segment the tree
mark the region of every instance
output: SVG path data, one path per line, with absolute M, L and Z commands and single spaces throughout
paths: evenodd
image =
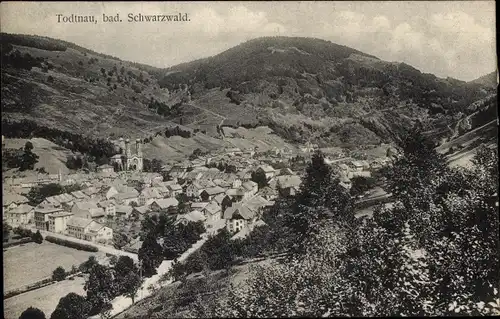
M 84 273 L 90 273 L 91 269 L 95 266 L 99 264 L 98 263 L 95 256 L 94 257 L 93 255 L 89 257 L 87 261 L 84 262 L 80 265 L 79 270 Z
M 157 273 L 156 268 L 160 265 L 163 260 L 163 250 L 161 246 L 157 241 L 153 233 L 151 232 L 146 235 L 146 237 L 138 253 L 138 257 L 142 262 L 143 273 L 144 277 L 150 277 Z
M 348 226 L 354 224 L 353 204 L 350 196 L 340 184 L 338 179 L 334 179 L 331 169 L 324 161 L 323 153 L 317 152 L 312 156 L 312 160 L 306 171 L 306 175 L 299 192 L 296 197 L 291 209 L 283 214 L 285 223 L 297 237 L 296 240 L 290 242 L 291 248 L 295 251 L 300 251 L 302 244 L 307 237 L 317 229 L 319 224 L 326 220 L 333 220 L 337 223 Z
M 59 266 L 53 271 L 52 278 L 55 281 L 61 281 L 65 279 L 66 277 L 66 273 L 65 269 L 61 266 Z
M 251 174 L 251 180 L 256 183 L 258 184 L 258 188 L 261 189 L 267 186 L 268 186 L 268 181 L 264 171 L 263 171 L 259 169 Z
M 34 147 L 32 143 L 33 142 L 28 141 L 25 143 L 24 150 L 26 152 L 30 152 L 32 151 Z
M 58 304 L 51 316 L 51 319 L 85 319 L 88 317 L 90 306 L 86 299 L 82 296 L 75 293 L 70 293 L 60 299 Z
M 84 289 L 87 293 L 87 300 L 90 304 L 90 310 L 89 315 L 94 315 L 109 307 L 111 301 L 115 295 L 116 289 L 110 269 L 105 266 L 99 264 L 95 264 L 90 271 L 88 280 L 85 282 Z
M 371 189 L 375 186 L 376 181 L 373 177 L 356 176 L 351 180 L 352 185 L 350 191 L 350 192 L 352 196 L 358 196 Z
M 142 282 L 140 276 L 135 272 L 129 272 L 126 276 L 123 281 L 122 287 L 123 289 L 124 295 L 132 299 L 132 303 L 134 303 L 137 292 L 141 286 Z
M 32 238 L 35 243 L 40 244 L 43 242 L 43 237 L 40 232 L 38 229 L 37 232 L 31 235 Z
M 44 313 L 44 312 L 37 308 L 32 307 L 28 307 L 20 316 L 19 319 L 45 319 L 46 317 Z
M 10 234 L 12 227 L 6 223 L 4 221 L 3 226 L 3 242 L 7 242 L 10 236 Z
M 42 202 L 47 197 L 58 195 L 63 193 L 64 188 L 60 185 L 55 183 L 51 183 L 49 184 L 43 185 L 36 187 L 31 188 L 27 196 L 30 205 L 35 206 L 36 206 Z

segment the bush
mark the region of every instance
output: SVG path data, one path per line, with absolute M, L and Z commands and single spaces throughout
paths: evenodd
M 3 248 L 6 248 L 14 246 L 23 244 L 28 243 L 33 241 L 33 239 L 28 237 L 29 238 L 23 238 L 17 241 L 13 242 L 5 243 L 3 244 Z
M 61 281 L 65 279 L 67 274 L 63 267 L 59 266 L 53 271 L 52 278 L 55 281 Z
M 47 237 L 45 239 L 49 242 L 75 249 L 80 250 L 91 252 L 98 252 L 98 248 L 92 245 L 83 244 L 62 239 L 50 236 L 45 236 Z

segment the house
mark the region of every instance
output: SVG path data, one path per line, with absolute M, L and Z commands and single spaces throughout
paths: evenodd
M 366 161 L 352 161 L 351 164 L 353 166 L 354 170 L 360 172 L 364 170 L 365 168 L 369 168 L 369 165 L 367 165 Z
M 94 198 L 98 195 L 99 191 L 99 189 L 95 187 L 91 187 L 87 188 L 82 190 L 82 191 L 86 196 L 90 198 Z
M 49 215 L 63 211 L 63 209 L 59 208 L 35 208 L 34 216 L 36 229 L 48 231 L 49 229 Z
M 124 185 L 113 185 L 107 190 L 105 196 L 107 199 L 111 199 L 112 198 L 116 195 L 120 193 L 137 193 L 137 197 L 139 195 L 138 191 L 135 188 Z
M 150 213 L 150 209 L 149 206 L 141 206 L 137 207 L 133 207 L 130 216 L 131 218 L 136 219 L 142 220 L 149 211 Z
M 283 176 L 278 176 L 276 179 L 276 184 L 275 188 L 279 191 L 282 196 L 294 196 L 299 190 L 300 186 L 302 182 L 300 176 L 294 175 L 285 175 Z
M 82 192 L 84 191 L 75 191 L 70 193 L 73 197 L 75 202 L 78 201 L 84 201 L 89 199 L 91 198 Z
M 208 205 L 203 208 L 202 212 L 208 221 L 215 221 L 221 219 L 221 211 L 222 213 L 221 207 L 215 202 L 210 202 Z
M 207 180 L 203 180 L 195 181 L 188 185 L 186 189 L 186 195 L 189 197 L 194 198 L 198 198 L 203 190 L 210 188 L 216 187 L 216 183 L 215 185 L 211 180 Z
M 190 222 L 206 221 L 206 217 L 203 214 L 203 213 L 197 210 L 194 210 L 186 214 L 183 214 L 177 215 L 176 220 L 174 224 L 182 224 L 186 225 Z
M 255 196 L 247 200 L 234 204 L 230 207 L 225 210 L 223 217 L 226 221 L 226 226 L 229 232 L 233 233 L 237 232 L 245 227 L 252 227 L 256 220 L 259 219 L 263 209 L 268 206 L 272 205 L 272 203 L 259 196 Z
M 258 191 L 258 184 L 255 182 L 251 181 L 247 181 L 243 183 L 242 186 L 246 191 L 249 195 L 250 196 L 251 196 L 255 195 Z
M 3 210 L 5 211 L 9 209 L 13 209 L 21 205 L 26 204 L 28 203 L 28 199 L 25 197 L 21 195 L 13 193 L 6 193 L 4 194 L 3 195 Z
M 140 237 L 136 237 L 138 238 L 133 239 L 128 245 L 123 248 L 123 250 L 129 252 L 137 254 L 139 250 L 142 246 L 143 241 L 140 240 Z
M 167 190 L 168 189 L 170 193 L 169 195 L 170 197 L 174 197 L 182 193 L 183 191 L 182 187 L 179 184 L 175 183 L 167 186 Z
M 114 195 L 110 197 L 110 199 L 114 199 L 117 204 L 126 205 L 131 205 L 132 202 L 138 203 L 139 197 L 139 193 L 138 191 L 134 189 L 135 190 L 124 193 L 119 193 Z
M 250 225 L 246 226 L 241 229 L 232 237 L 231 236 L 231 240 L 244 239 L 257 227 L 268 225 L 263 221 L 261 220 L 257 220 L 256 222 Z
M 18 206 L 3 213 L 6 221 L 10 226 L 15 227 L 32 223 L 34 220 L 34 214 L 35 208 L 27 204 L 22 204 Z
M 128 219 L 131 214 L 133 210 L 134 209 L 130 206 L 126 205 L 116 205 L 115 209 L 115 213 L 118 218 L 123 219 Z
M 191 208 L 191 209 L 196 210 L 202 211 L 209 203 L 210 202 L 194 202 L 190 204 Z
M 272 178 L 275 174 L 276 173 L 274 168 L 269 165 L 262 165 L 257 168 L 256 172 L 260 172 L 265 174 L 266 178 L 268 179 Z
M 67 234 L 70 236 L 88 241 L 95 242 L 102 240 L 109 240 L 113 238 L 113 233 L 112 229 L 101 224 L 93 220 L 79 217 L 71 217 L 67 222 Z
M 116 214 L 116 205 L 114 201 L 112 200 L 105 200 L 107 201 L 102 201 L 97 203 L 97 206 L 103 209 L 104 209 L 105 215 L 109 217 L 114 217 Z
M 49 225 L 49 231 L 55 233 L 65 233 L 67 228 L 67 224 L 68 220 L 75 214 L 68 212 L 63 211 L 51 214 L 48 215 Z
M 211 201 L 216 196 L 220 194 L 224 194 L 225 193 L 225 189 L 221 187 L 218 186 L 214 187 L 208 188 L 202 191 L 199 196 L 204 201 Z
M 169 198 L 165 199 L 162 199 L 156 200 L 150 205 L 150 209 L 155 212 L 169 209 L 170 208 L 174 208 L 178 206 L 179 202 L 174 198 Z
M 281 169 L 277 175 L 277 176 L 290 175 L 295 175 L 295 173 L 289 168 L 285 168 Z
M 102 221 L 106 215 L 104 209 L 98 206 L 96 202 L 90 201 L 86 201 L 88 202 L 79 202 L 75 203 L 71 209 L 71 212 L 77 217 L 79 217 L 91 219 L 99 221 Z
M 265 187 L 259 190 L 258 195 L 261 196 L 267 200 L 273 200 L 277 197 L 278 193 L 276 190 L 268 186 Z
M 159 192 L 154 188 L 146 188 L 141 191 L 141 192 L 138 198 L 138 205 L 141 206 L 147 205 L 151 204 L 154 200 L 163 198 Z
M 110 165 L 106 164 L 99 166 L 97 169 L 98 172 L 103 173 L 110 173 L 114 172 L 114 167 Z

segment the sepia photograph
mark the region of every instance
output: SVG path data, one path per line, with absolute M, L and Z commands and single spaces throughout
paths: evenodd
M 500 316 L 500 274 L 498 138 L 496 7 L 495 1 L 296 1 L 48 2 L 4 1 L 0 3 L 3 260 L 4 319 L 133 319 L 208 318 Z

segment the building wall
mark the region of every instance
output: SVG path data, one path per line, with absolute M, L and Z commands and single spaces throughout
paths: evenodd
M 232 233 L 234 232 L 234 233 L 239 231 L 248 224 L 246 220 L 242 219 L 230 219 L 232 220 L 228 220 L 226 224 L 227 230 Z
M 35 225 L 36 229 L 43 230 L 47 230 L 46 226 L 48 221 L 48 214 L 38 213 L 40 212 L 35 212 Z

